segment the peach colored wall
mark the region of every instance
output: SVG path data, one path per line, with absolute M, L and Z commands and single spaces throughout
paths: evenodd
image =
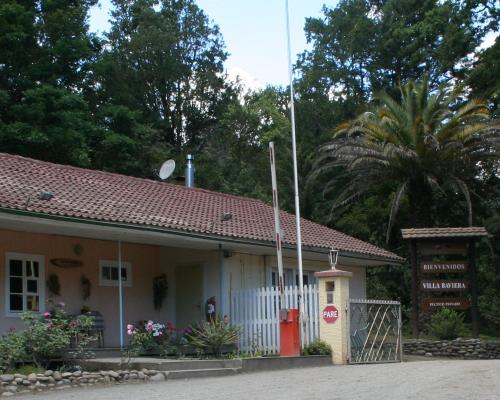
M 0 333 L 13 327 L 17 329 L 22 328 L 22 323 L 18 317 L 5 317 L 5 252 L 13 252 L 44 255 L 45 259 L 45 280 L 49 273 L 58 274 L 61 285 L 61 295 L 54 298 L 56 302 L 62 301 L 66 303 L 67 312 L 73 314 L 78 313 L 83 305 L 87 304 L 94 310 L 98 310 L 103 314 L 106 326 L 105 333 L 105 346 L 119 346 L 118 295 L 118 288 L 99 286 L 99 260 L 117 260 L 118 247 L 116 242 L 52 235 L 0 230 Z M 124 301 L 124 323 L 137 321 L 141 319 L 157 319 L 161 316 L 159 311 L 154 310 L 152 292 L 152 278 L 160 273 L 160 247 L 134 244 L 122 243 L 122 258 L 124 262 L 130 262 L 132 266 L 132 287 L 123 287 Z M 67 258 L 78 259 L 83 262 L 83 266 L 78 268 L 62 268 L 54 266 L 49 261 L 54 258 Z M 90 299 L 83 301 L 81 293 L 80 278 L 83 273 L 90 279 L 92 286 Z M 83 250 L 80 257 L 75 254 L 73 250 L 75 244 L 81 245 Z M 46 291 L 46 300 L 50 296 Z
M 208 297 L 215 296 L 219 305 L 217 311 L 224 314 L 229 314 L 229 298 L 231 289 L 260 287 L 267 285 L 270 280 L 270 272 L 275 263 L 275 257 L 239 253 L 233 252 L 230 257 L 221 259 L 221 254 L 218 250 L 206 251 L 201 250 L 131 244 L 126 242 L 121 244 L 123 261 L 132 263 L 132 287 L 124 287 L 124 323 L 147 319 L 176 322 L 176 306 L 175 269 L 184 266 L 200 265 L 203 269 L 204 283 L 200 301 L 204 302 Z M 118 287 L 99 287 L 99 260 L 117 260 L 118 247 L 116 242 L 52 235 L 0 230 L 0 333 L 13 327 L 19 329 L 23 327 L 19 318 L 5 317 L 5 252 L 13 252 L 43 255 L 45 259 L 45 277 L 52 272 L 57 274 L 61 283 L 61 295 L 53 300 L 66 302 L 68 313 L 78 313 L 83 305 L 87 304 L 104 315 L 106 325 L 105 338 L 105 346 L 119 346 L 118 313 Z M 168 295 L 161 310 L 154 310 L 152 295 L 152 280 L 161 273 L 167 274 L 169 286 Z M 355 273 L 350 283 L 352 298 L 366 298 L 366 279 L 364 267 L 338 267 Z M 51 258 L 70 258 L 79 259 L 84 263 L 83 267 L 66 269 L 53 266 L 49 263 Z M 90 299 L 83 301 L 81 294 L 80 277 L 83 273 L 92 281 L 92 290 Z M 304 271 L 316 271 L 329 269 L 328 262 L 304 260 Z M 285 268 L 294 268 L 296 260 L 292 258 L 284 258 Z M 76 256 L 73 250 L 75 244 L 80 244 L 83 249 L 81 256 Z M 224 288 L 221 299 L 220 283 L 222 278 Z M 224 268 L 221 275 L 221 260 Z

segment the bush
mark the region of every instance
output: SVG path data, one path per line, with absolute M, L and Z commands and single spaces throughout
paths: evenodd
M 15 367 L 17 363 L 25 359 L 26 356 L 24 343 L 23 336 L 14 332 L 10 332 L 1 336 L 0 337 L 0 373 L 4 373 L 7 371 L 12 371 Z
M 192 333 L 187 336 L 188 342 L 192 345 L 201 353 L 214 355 L 220 357 L 224 347 L 236 345 L 239 339 L 239 328 L 225 321 L 219 317 L 217 317 L 210 322 L 204 321 L 192 328 Z
M 443 308 L 431 316 L 430 325 L 430 333 L 437 337 L 440 340 L 445 340 L 454 339 L 458 337 L 461 333 L 464 328 L 464 315 L 453 310 Z
M 87 343 L 91 340 L 85 339 L 92 337 L 87 333 L 91 330 L 93 323 L 93 318 L 80 316 L 77 320 L 68 318 L 63 308 L 65 304 L 61 303 L 52 311 L 44 313 L 42 317 L 38 313 L 32 312 L 26 312 L 20 315 L 26 327 L 21 334 L 26 354 L 30 357 L 35 366 L 40 367 L 47 367 L 51 360 L 65 357 L 71 351 L 67 351 L 73 339 L 80 344 L 73 353 L 74 359 L 82 355 L 82 342 Z
M 320 340 L 316 340 L 312 342 L 309 345 L 304 348 L 303 353 L 305 355 L 329 355 L 333 352 L 332 351 L 331 347 L 325 342 Z

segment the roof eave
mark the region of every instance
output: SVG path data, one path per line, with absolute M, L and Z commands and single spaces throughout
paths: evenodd
M 273 241 L 240 238 L 214 234 L 210 234 L 188 230 L 176 229 L 146 225 L 115 222 L 93 219 L 72 217 L 66 216 L 19 209 L 15 208 L 0 207 L 0 213 L 4 213 L 50 220 L 63 221 L 93 225 L 153 232 L 161 232 L 175 235 L 216 241 L 221 242 L 243 244 L 270 247 L 276 247 Z M 396 256 L 395 258 L 344 250 L 340 250 L 339 257 L 343 257 L 349 259 L 363 261 L 368 261 L 373 265 L 401 265 L 406 259 Z M 303 246 L 303 250 L 308 252 L 327 255 L 330 249 L 318 246 Z M 297 246 L 286 243 L 281 247 L 288 250 L 295 250 Z

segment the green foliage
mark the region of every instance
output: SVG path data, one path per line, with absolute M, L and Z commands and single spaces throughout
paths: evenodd
M 472 100 L 456 108 L 456 104 L 460 101 L 460 91 L 447 88 L 431 93 L 428 80 L 418 83 L 411 82 L 401 87 L 401 96 L 399 101 L 383 93 L 377 96 L 379 104 L 350 122 L 339 125 L 334 140 L 322 147 L 322 154 L 318 163 L 318 173 L 344 165 L 351 180 L 337 198 L 338 205 L 347 204 L 386 181 L 397 185 L 392 202 L 387 231 L 388 238 L 395 217 L 404 196 L 408 197 L 412 227 L 432 226 L 433 191 L 447 191 L 454 195 L 458 192 L 464 196 L 469 218 L 467 223 L 472 224 L 472 209 L 470 183 L 477 180 L 481 163 L 495 158 L 498 151 L 499 123 L 491 119 L 486 105 L 479 100 Z
M 455 339 L 460 335 L 464 328 L 464 314 L 449 309 L 443 308 L 431 316 L 429 327 L 430 333 L 437 337 L 440 340 L 444 340 Z
M 289 138 L 290 124 L 281 106 L 284 95 L 282 91 L 268 87 L 265 91 L 246 95 L 242 100 L 229 105 L 219 121 L 220 128 L 217 133 L 208 139 L 196 161 L 197 169 L 197 180 L 202 187 L 234 194 L 249 196 L 271 202 L 271 194 L 270 187 L 271 183 L 268 150 L 269 141 L 274 141 L 276 149 L 280 198 L 282 205 L 291 206 L 293 182 L 289 173 L 291 158 Z
M 305 25 L 306 36 L 312 44 L 312 50 L 304 53 L 299 60 L 298 66 L 308 81 L 315 81 L 316 90 L 334 97 L 338 101 L 359 103 L 370 98 L 370 94 L 383 88 L 388 90 L 400 83 L 422 79 L 425 74 L 430 75 L 433 86 L 454 77 L 462 77 L 469 57 L 488 30 L 495 31 L 495 24 L 479 24 L 478 21 L 495 20 L 495 6 L 487 9 L 481 5 L 481 1 L 411 1 L 389 0 L 376 1 L 364 0 L 342 0 L 333 8 L 324 7 L 322 18 L 308 18 Z
M 499 112 L 498 107 L 500 104 L 500 83 L 498 77 L 500 74 L 500 37 L 497 37 L 494 44 L 490 47 L 481 51 L 475 63 L 474 67 L 470 72 L 467 78 L 468 84 L 472 87 L 474 95 L 488 100 L 491 104 L 497 116 Z
M 68 318 L 62 306 L 56 306 L 54 311 L 45 313 L 42 317 L 38 314 L 33 312 L 25 312 L 21 316 L 26 328 L 20 333 L 26 353 L 35 366 L 39 367 L 48 365 L 51 360 L 55 359 L 66 358 L 65 352 L 74 338 L 80 340 L 80 344 L 72 354 L 73 358 L 85 357 L 84 350 L 85 347 L 91 340 L 89 333 L 88 339 L 81 338 L 85 331 L 90 331 L 93 324 L 92 317 L 82 317 L 75 320 Z
M 113 0 L 112 28 L 107 37 L 106 49 L 100 67 L 104 94 L 114 104 L 140 111 L 144 121 L 160 133 L 162 143 L 180 149 L 182 145 L 197 146 L 210 134 L 224 97 L 223 63 L 227 57 L 218 27 L 210 22 L 206 15 L 193 0 L 171 0 L 131 2 L 127 0 Z
M 236 345 L 239 339 L 239 328 L 226 322 L 219 317 L 210 322 L 203 321 L 192 328 L 192 333 L 187 336 L 189 343 L 199 350 L 203 354 L 213 355 L 220 357 L 222 354 L 224 347 Z
M 27 356 L 25 350 L 23 336 L 15 332 L 10 332 L 0 336 L 0 373 L 4 373 L 8 371 L 12 371 L 18 363 L 23 361 Z
M 332 352 L 330 345 L 323 341 L 319 340 L 315 340 L 308 345 L 303 349 L 303 354 L 306 355 L 330 355 Z
M 43 374 L 46 370 L 46 369 L 34 366 L 35 365 L 22 365 L 9 372 L 14 373 L 16 373 L 24 375 L 28 375 L 32 373 L 39 374 L 39 373 Z

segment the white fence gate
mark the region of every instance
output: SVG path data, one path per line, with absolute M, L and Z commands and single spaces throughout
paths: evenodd
M 231 322 L 240 327 L 241 331 L 239 347 L 241 351 L 258 351 L 264 354 L 274 354 L 279 352 L 280 346 L 279 323 L 280 295 L 278 289 L 273 287 L 261 287 L 263 288 L 231 290 L 230 314 Z M 320 337 L 319 336 L 318 285 L 304 285 L 305 333 L 303 345 L 307 345 Z M 286 286 L 285 291 L 285 308 L 298 308 L 298 297 L 299 291 L 298 286 Z

